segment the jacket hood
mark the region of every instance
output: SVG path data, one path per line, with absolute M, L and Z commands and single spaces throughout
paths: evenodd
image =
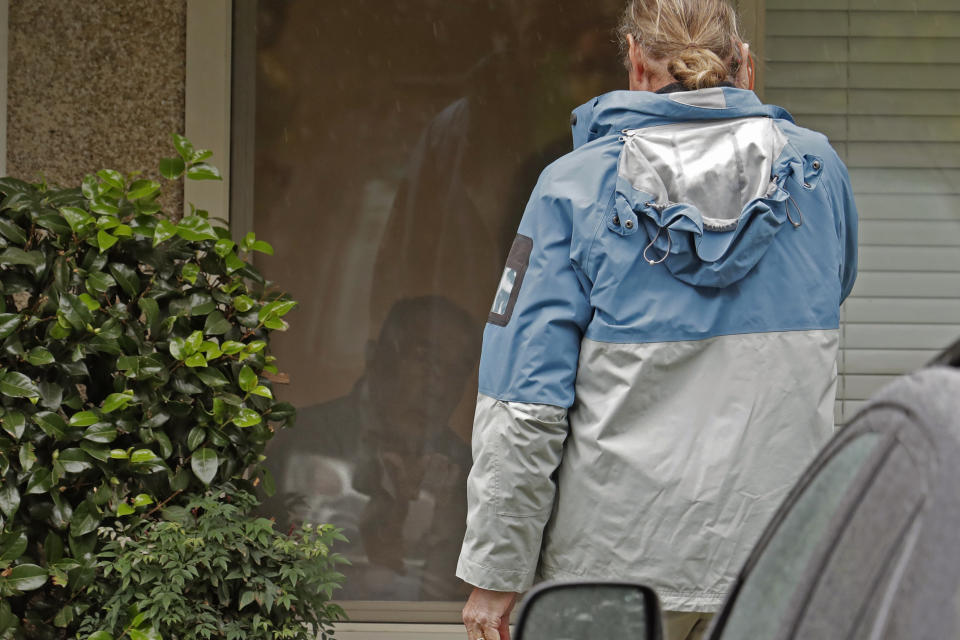
M 610 134 L 618 134 L 623 145 L 618 162 L 615 200 L 616 214 L 607 226 L 624 237 L 644 229 L 643 258 L 651 265 L 663 264 L 674 277 L 695 286 L 722 288 L 739 281 L 755 266 L 785 222 L 802 225 L 802 216 L 783 185 L 792 174 L 802 184 L 807 183 L 806 175 L 820 170 L 820 161 L 800 157 L 776 124 L 777 119 L 793 120 L 783 108 L 762 104 L 753 92 L 731 88 L 716 88 L 664 94 L 623 90 L 602 95 L 575 110 L 572 120 L 575 148 Z

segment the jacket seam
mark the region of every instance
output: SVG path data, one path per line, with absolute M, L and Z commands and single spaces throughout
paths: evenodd
M 591 282 L 594 280 L 592 268 L 590 262 L 593 256 L 593 251 L 602 229 L 605 221 L 611 209 L 614 205 L 616 194 L 616 187 L 615 185 L 607 204 L 604 208 L 601 215 L 596 223 L 592 238 L 584 262 L 584 271 Z

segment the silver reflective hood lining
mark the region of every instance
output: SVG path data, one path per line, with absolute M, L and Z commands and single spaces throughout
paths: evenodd
M 587 578 L 639 580 L 656 588 L 667 610 L 715 610 L 733 583 L 750 550 L 793 483 L 833 432 L 838 330 L 813 330 L 724 336 L 697 341 L 641 344 L 602 343 L 586 339 L 582 341 L 575 402 L 569 413 L 569 430 L 559 471 L 556 504 L 545 534 L 540 573 L 542 579 Z
M 675 102 L 695 107 L 711 109 L 722 109 L 727 107 L 726 98 L 722 88 L 718 87 L 710 88 L 693 91 L 680 91 L 668 94 L 669 98 Z
M 772 166 L 787 143 L 787 139 L 771 119 L 760 117 L 681 123 L 627 131 L 617 173 L 636 189 L 653 195 L 656 205 L 687 203 L 698 209 L 707 228 L 730 228 L 730 222 L 738 219 L 744 206 L 752 200 L 766 195 L 770 186 Z

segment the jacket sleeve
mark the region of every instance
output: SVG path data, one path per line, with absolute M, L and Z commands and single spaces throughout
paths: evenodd
M 835 199 L 835 205 L 837 212 L 837 231 L 840 243 L 840 265 L 841 303 L 848 297 L 854 286 L 857 274 L 858 250 L 858 214 L 854 199 L 852 186 L 847 169 L 838 157 L 837 161 L 840 172 L 840 191 L 839 198 Z
M 551 513 L 555 490 L 553 474 L 559 464 L 568 428 L 567 409 L 572 405 L 581 338 L 592 313 L 587 294 L 589 284 L 571 250 L 573 234 L 571 199 L 551 193 L 551 186 L 564 182 L 550 180 L 549 169 L 543 173 L 526 209 L 486 325 L 480 368 L 480 385 L 472 441 L 474 462 L 468 480 L 468 505 L 467 528 L 456 574 L 471 585 L 498 591 L 524 591 L 532 585 L 538 562 L 543 530 Z

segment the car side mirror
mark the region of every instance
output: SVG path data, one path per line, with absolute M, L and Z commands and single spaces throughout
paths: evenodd
M 662 640 L 661 614 L 658 598 L 652 589 L 639 584 L 611 582 L 547 583 L 531 591 L 523 602 L 518 616 L 514 640 Z

